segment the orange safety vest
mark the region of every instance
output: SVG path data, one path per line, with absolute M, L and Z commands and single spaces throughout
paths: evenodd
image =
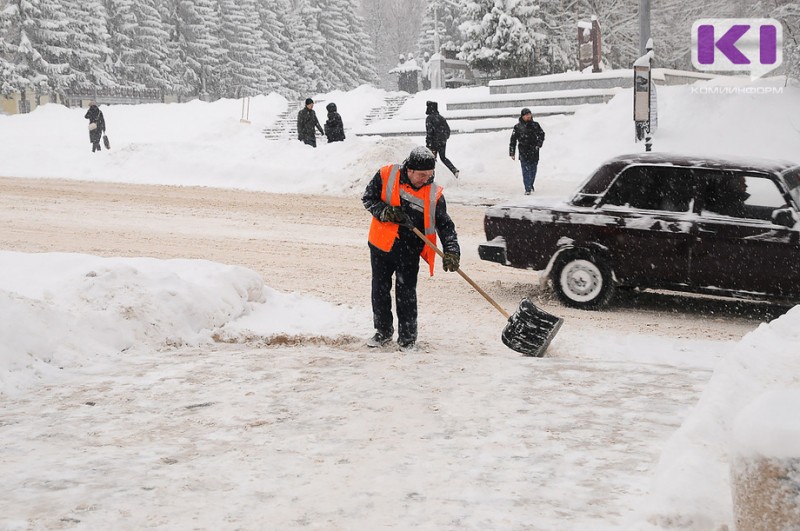
M 409 184 L 400 184 L 400 165 L 388 165 L 381 168 L 382 189 L 381 200 L 392 206 L 400 206 L 401 197 L 423 211 L 424 221 L 424 233 L 427 239 L 436 245 L 435 215 L 436 205 L 443 192 L 443 187 L 430 183 L 415 191 Z M 383 222 L 373 216 L 369 233 L 369 242 L 379 249 L 385 252 L 390 251 L 399 233 L 399 224 L 391 222 Z M 431 277 L 433 275 L 436 252 L 425 244 L 421 252 L 421 257 L 429 264 Z

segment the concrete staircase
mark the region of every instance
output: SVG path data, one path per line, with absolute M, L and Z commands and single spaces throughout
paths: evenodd
M 262 132 L 267 140 L 289 140 L 297 138 L 297 114 L 304 105 L 300 102 L 290 102 L 286 110 L 280 114 L 274 123 L 269 127 L 263 129 Z M 392 120 L 406 101 L 411 97 L 409 94 L 401 94 L 388 97 L 384 100 L 383 104 L 372 109 L 369 112 L 365 117 L 362 126 L 366 126 L 384 120 Z M 322 99 L 315 102 L 315 108 L 324 101 Z M 324 124 L 324 117 L 319 121 Z M 350 133 L 350 128 L 345 130 Z
M 394 118 L 401 107 L 411 96 L 407 94 L 400 95 L 387 97 L 383 105 L 372 109 L 366 116 L 363 125 L 367 126 L 371 124 L 382 120 L 386 120 Z
M 303 106 L 303 102 L 290 102 L 285 111 L 279 115 L 276 121 L 269 127 L 263 129 L 262 132 L 268 140 L 297 139 L 297 114 Z M 318 107 L 320 103 L 325 103 L 321 100 L 315 102 L 315 107 Z

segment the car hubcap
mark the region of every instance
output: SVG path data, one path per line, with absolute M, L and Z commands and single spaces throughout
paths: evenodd
M 595 264 L 587 260 L 575 260 L 568 263 L 562 271 L 560 278 L 560 284 L 565 294 L 571 299 L 577 302 L 588 302 L 594 300 L 601 292 L 603 285 L 602 273 Z

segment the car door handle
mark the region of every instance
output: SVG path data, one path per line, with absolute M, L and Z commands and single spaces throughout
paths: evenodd
M 717 232 L 717 230 L 708 229 L 700 227 L 697 228 L 698 233 L 705 234 L 716 234 Z

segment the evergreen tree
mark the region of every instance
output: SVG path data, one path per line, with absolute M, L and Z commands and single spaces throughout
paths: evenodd
M 175 84 L 176 80 L 169 64 L 170 51 L 167 45 L 169 34 L 167 28 L 160 15 L 156 5 L 157 0 L 137 0 L 134 10 L 134 14 L 139 30 L 133 37 L 133 58 L 135 80 L 149 88 L 168 90 Z
M 167 54 L 166 61 L 166 67 L 169 72 L 171 85 L 170 90 L 181 95 L 195 94 L 199 93 L 199 79 L 189 66 L 186 56 L 185 48 L 182 44 L 182 24 L 178 14 L 180 0 L 158 0 L 155 6 L 159 13 L 162 24 L 168 35 L 165 46 Z
M 12 78 L 3 81 L 4 90 L 23 90 L 30 85 L 42 90 L 49 89 L 61 92 L 68 87 L 74 77 L 69 66 L 70 52 L 68 41 L 70 36 L 68 20 L 57 0 L 10 0 L 0 13 L 0 28 L 3 32 L 0 36 L 0 52 L 6 62 L 14 65 L 13 69 L 3 69 L 10 71 Z
M 112 70 L 119 84 L 123 86 L 130 86 L 133 78 L 132 68 L 126 59 L 131 53 L 133 45 L 133 36 L 136 32 L 137 22 L 132 12 L 134 0 L 105 0 L 105 5 L 107 16 L 107 30 L 109 37 L 108 43 L 111 50 L 110 62 Z
M 327 47 L 324 60 L 319 63 L 324 78 L 334 88 L 341 90 L 349 90 L 363 83 L 374 82 L 377 78 L 374 67 L 374 54 L 370 52 L 371 46 L 369 39 L 363 28 L 363 22 L 356 12 L 355 0 L 318 0 L 318 4 L 323 14 L 318 20 L 319 33 L 324 41 L 336 44 Z
M 322 92 L 326 92 L 331 89 L 332 85 L 322 68 L 326 60 L 326 46 L 334 47 L 326 42 L 320 31 L 321 20 L 324 15 L 319 5 L 321 0 L 306 0 L 299 11 L 297 18 L 299 23 L 298 28 L 292 35 L 294 46 L 295 57 L 298 67 L 298 91 L 302 94 L 312 94 Z
M 300 84 L 296 78 L 297 66 L 291 53 L 291 14 L 288 0 L 259 0 L 258 10 L 262 35 L 260 50 L 262 64 L 261 81 L 260 85 L 263 93 L 278 92 L 287 97 L 296 97 L 295 87 Z
M 575 0 L 550 0 L 540 3 L 539 16 L 542 22 L 534 36 L 535 44 L 533 63 L 533 70 L 535 74 L 549 74 L 562 72 L 577 69 L 577 45 L 576 38 L 577 17 L 569 13 L 568 7 Z
M 73 74 L 70 88 L 74 91 L 90 91 L 99 88 L 116 86 L 116 82 L 110 71 L 112 66 L 112 51 L 107 44 L 110 39 L 107 30 L 107 14 L 105 8 L 99 0 L 62 0 L 61 3 L 69 20 L 67 45 L 70 49 L 69 61 Z
M 213 0 L 178 0 L 175 9 L 174 30 L 180 52 L 180 56 L 186 65 L 183 82 L 199 93 L 216 94 L 221 94 L 219 69 L 221 58 L 227 50 L 222 47 L 219 37 L 219 20 L 217 6 Z
M 431 0 L 427 7 L 422 23 L 417 44 L 418 54 L 423 55 L 426 51 L 431 55 L 437 52 L 435 44 L 436 23 L 438 19 L 438 29 L 440 48 L 441 53 L 450 58 L 455 58 L 464 42 L 464 38 L 459 28 L 461 24 L 467 21 L 467 12 L 463 0 L 461 0 L 461 6 L 456 8 L 450 0 L 446 3 L 442 0 Z
M 473 0 L 468 3 L 466 9 L 468 20 L 460 27 L 466 37 L 459 56 L 474 67 L 487 72 L 498 72 L 505 77 L 528 76 L 533 74 L 533 54 L 535 47 L 535 29 L 540 26 L 542 21 L 536 15 L 539 7 L 531 0 Z
M 227 49 L 220 67 L 220 86 L 223 95 L 230 97 L 237 97 L 241 95 L 250 95 L 259 93 L 261 88 L 261 70 L 263 58 L 261 54 L 262 36 L 260 27 L 259 12 L 255 0 L 220 0 L 220 10 L 221 14 L 220 27 L 222 40 L 226 45 Z

